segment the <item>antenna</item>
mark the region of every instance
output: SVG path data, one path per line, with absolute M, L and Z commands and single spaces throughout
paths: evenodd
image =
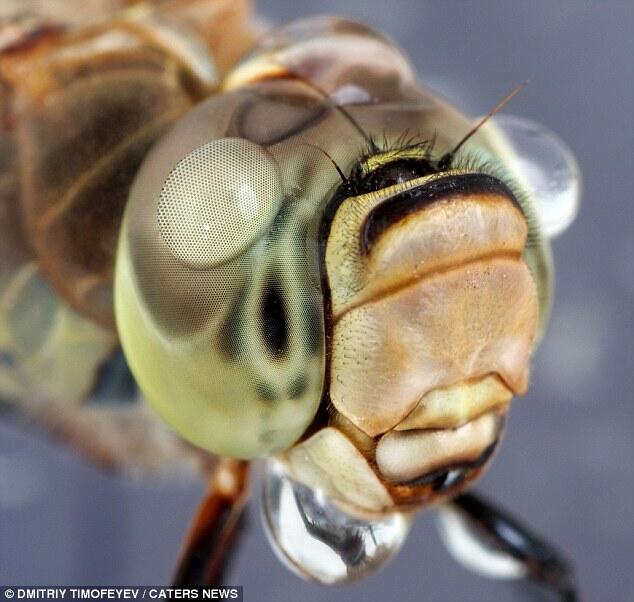
M 447 168 L 450 164 L 453 157 L 460 148 L 492 117 L 504 108 L 519 92 L 523 90 L 528 83 L 528 80 L 518 85 L 499 102 L 463 137 L 453 149 L 442 156 L 438 162 L 438 166 L 441 170 Z
M 303 145 L 309 146 L 319 151 L 325 155 L 333 165 L 337 171 L 343 183 L 348 183 L 348 180 L 338 165 L 328 152 L 316 145 L 310 143 L 304 142 Z

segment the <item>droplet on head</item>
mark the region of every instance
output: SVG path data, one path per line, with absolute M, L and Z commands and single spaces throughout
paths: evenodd
M 538 216 L 546 236 L 552 238 L 563 232 L 574 220 L 578 211 L 581 192 L 581 175 L 575 158 L 569 147 L 555 134 L 542 125 L 527 119 L 507 114 L 498 114 L 491 120 L 495 127 L 501 130 L 516 152 L 509 160 L 512 166 L 534 197 Z

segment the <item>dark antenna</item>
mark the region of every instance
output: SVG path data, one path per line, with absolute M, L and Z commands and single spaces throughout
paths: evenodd
M 331 98 L 330 94 L 315 83 L 301 75 L 289 70 L 285 65 L 279 65 L 285 70 L 286 70 L 289 76 L 302 82 L 315 91 L 332 105 L 335 109 L 341 113 L 344 117 L 357 131 L 364 139 L 368 145 L 370 152 L 374 153 L 380 150 L 376 145 L 372 137 L 368 135 L 360 125 L 344 107 L 338 104 Z
M 460 148 L 492 117 L 504 108 L 519 92 L 523 90 L 528 83 L 528 80 L 518 85 L 499 102 L 463 137 L 453 149 L 442 156 L 438 163 L 438 167 L 441 169 L 447 168 L 450 164 L 453 157 Z
M 319 151 L 325 155 L 333 165 L 337 171 L 343 183 L 348 183 L 348 180 L 338 165 L 328 152 L 316 145 L 309 143 L 304 142 L 303 145 L 309 146 Z

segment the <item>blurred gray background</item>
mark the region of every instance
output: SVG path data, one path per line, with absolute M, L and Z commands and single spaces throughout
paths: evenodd
M 584 179 L 584 201 L 577 223 L 554 244 L 558 287 L 550 330 L 535 359 L 530 394 L 514 403 L 502 451 L 479 486 L 560 546 L 576 562 L 584 601 L 634 601 L 634 307 L 633 100 L 634 2 L 516 2 L 402 1 L 260 0 L 260 12 L 275 23 L 314 13 L 346 14 L 368 22 L 386 32 L 407 51 L 423 79 L 470 113 L 483 114 L 516 84 L 529 78 L 530 84 L 507 110 L 540 121 L 563 136 L 578 156 Z M 33 429 L 27 430 L 16 421 L 0 422 L 0 584 L 160 584 L 168 580 L 186 526 L 203 487 L 187 481 L 133 481 L 101 473 Z M 421 515 L 399 558 L 383 572 L 362 584 L 333 590 L 304 583 L 284 570 L 269 550 L 254 509 L 249 533 L 238 555 L 231 581 L 245 586 L 245 601 L 408 600 L 425 601 L 548 600 L 536 589 L 484 580 L 455 565 L 439 542 L 430 513 Z

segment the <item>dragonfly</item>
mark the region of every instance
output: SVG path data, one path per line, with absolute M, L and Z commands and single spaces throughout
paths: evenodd
M 535 122 L 503 112 L 521 85 L 482 118 L 472 119 L 420 82 L 406 57 L 389 39 L 366 25 L 337 17 L 310 17 L 267 32 L 247 3 L 220 0 L 94 1 L 89 17 L 61 1 L 8 8 L 0 30 L 0 105 L 2 109 L 0 227 L 0 394 L 5 404 L 40 421 L 66 443 L 104 467 L 137 474 L 176 472 L 202 475 L 210 484 L 183 546 L 173 579 L 174 585 L 219 584 L 239 535 L 249 494 L 250 462 L 262 462 L 262 516 L 274 552 L 297 575 L 325 584 L 347 583 L 372 574 L 396 556 L 419 512 L 434 505 L 442 538 L 456 559 L 474 571 L 499 579 L 534 579 L 566 600 L 577 600 L 574 572 L 563 555 L 513 516 L 468 488 L 481 476 L 496 453 L 512 398 L 528 389 L 531 357 L 547 328 L 553 280 L 550 240 L 572 224 L 580 202 L 580 176 L 573 154 L 558 136 Z

